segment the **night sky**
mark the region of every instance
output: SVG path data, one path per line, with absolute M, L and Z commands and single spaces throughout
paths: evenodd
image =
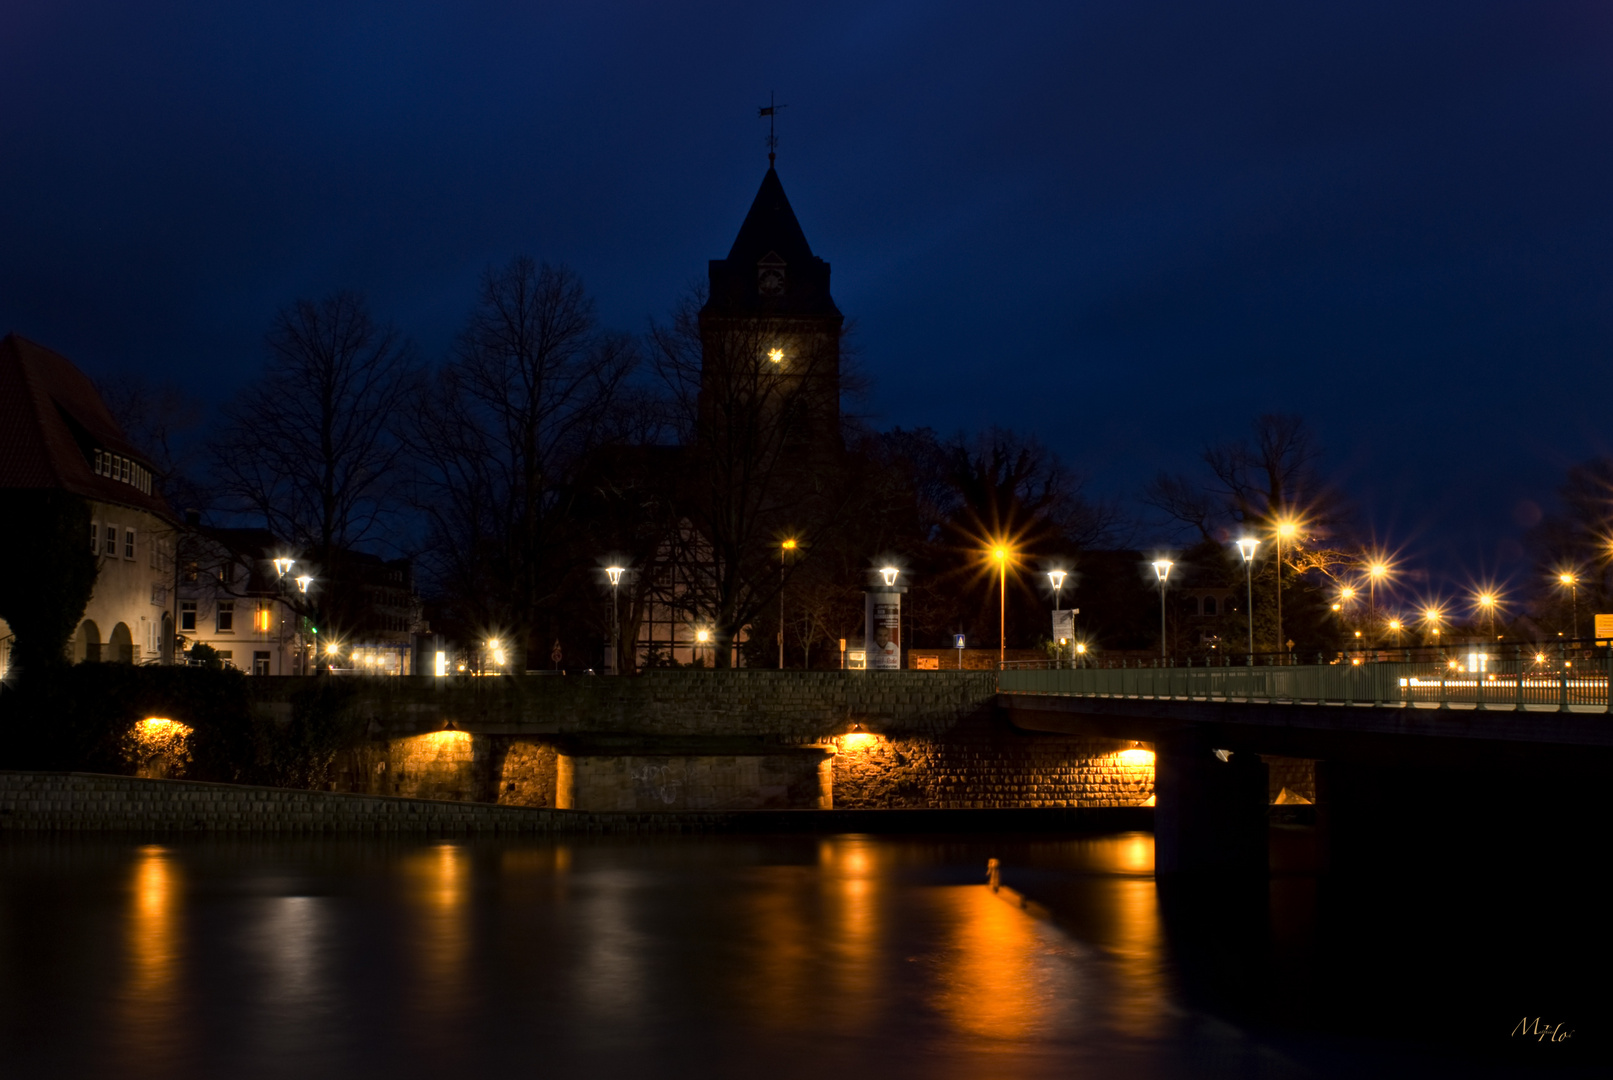
M 1033 5 L 853 4 L 171 4 L 53 0 L 0 7 L 0 324 L 66 353 L 94 376 L 132 367 L 220 400 L 262 367 L 262 335 L 274 310 L 294 298 L 356 287 L 435 359 L 468 311 L 480 270 L 520 252 L 577 268 L 612 326 L 640 331 L 728 248 L 767 164 L 757 106 L 780 96 L 779 172 L 816 253 L 833 263 L 836 301 L 858 324 L 874 422 L 950 429 L 1000 423 L 1035 432 L 1090 475 L 1093 492 L 1128 497 L 1159 467 L 1185 467 L 1204 440 L 1237 436 L 1261 410 L 1300 411 L 1317 425 L 1336 477 L 1380 538 L 1443 580 L 1522 571 L 1517 540 L 1570 463 L 1608 450 L 1613 314 L 1613 10 L 1607 4 L 1124 2 Z

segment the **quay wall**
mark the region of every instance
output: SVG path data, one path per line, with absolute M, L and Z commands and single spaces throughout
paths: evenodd
M 429 835 L 496 834 L 505 835 L 644 834 L 719 832 L 892 832 L 1000 830 L 1082 830 L 1149 829 L 1153 812 L 1145 808 L 1005 811 L 988 814 L 952 811 L 837 811 L 819 812 L 729 811 L 634 813 L 591 812 L 463 803 L 70 772 L 0 771 L 0 835 L 79 833 L 114 833 L 180 835 L 307 835 L 318 834 Z

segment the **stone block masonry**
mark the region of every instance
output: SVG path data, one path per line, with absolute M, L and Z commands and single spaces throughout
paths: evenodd
M 0 771 L 0 835 L 67 833 L 121 833 L 155 835 L 493 835 L 652 834 L 715 832 L 854 832 L 1099 830 L 1150 828 L 1151 811 L 1131 809 L 1021 810 L 983 815 L 941 810 L 887 812 L 734 810 L 649 813 L 599 813 L 333 793 L 64 772 Z
M 438 681 L 429 678 L 371 679 L 356 682 L 353 706 L 369 719 L 374 738 L 340 756 L 334 778 L 339 791 L 546 808 L 624 811 L 735 809 L 1120 807 L 1146 805 L 1153 796 L 1151 764 L 1140 764 L 1130 743 L 1019 732 L 997 712 L 996 671 L 797 672 L 740 669 L 732 671 L 651 671 L 633 678 L 541 676 Z M 251 681 L 260 709 L 289 717 L 289 694 L 307 686 L 306 680 L 261 678 Z

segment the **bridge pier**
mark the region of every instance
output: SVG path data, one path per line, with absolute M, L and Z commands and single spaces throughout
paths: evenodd
M 1268 868 L 1268 767 L 1256 753 L 1237 751 L 1225 759 L 1204 741 L 1186 736 L 1155 743 L 1155 872 L 1166 875 L 1216 873 L 1265 874 Z

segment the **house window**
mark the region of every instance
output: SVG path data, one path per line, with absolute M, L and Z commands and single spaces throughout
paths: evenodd
M 229 650 L 220 650 L 216 654 L 225 667 L 233 667 L 233 652 Z
M 92 553 L 98 552 L 100 539 L 100 527 L 98 522 L 92 520 L 90 528 L 90 533 L 91 549 Z
M 108 556 L 115 557 L 118 553 L 118 527 L 113 524 L 107 524 L 104 530 L 104 544 L 103 553 Z
M 227 562 L 222 565 L 220 572 L 220 578 L 222 583 L 227 586 L 233 585 L 235 580 L 235 564 L 232 562 Z
M 268 607 L 260 607 L 255 611 L 254 622 L 254 629 L 261 633 L 266 633 L 272 630 L 272 610 Z
M 1207 616 L 1215 616 L 1217 613 L 1217 601 L 1215 597 L 1211 596 L 1204 597 L 1203 608 L 1203 613 Z
M 180 627 L 181 631 L 195 632 L 197 623 L 197 601 L 180 601 Z
M 199 569 L 197 561 L 190 561 L 185 564 L 184 579 L 188 582 L 197 582 L 199 574 Z
M 233 633 L 234 601 L 222 601 L 217 604 L 216 619 L 216 633 Z
M 259 676 L 269 676 L 270 672 L 270 662 L 271 654 L 267 651 L 254 651 L 252 674 Z
M 124 558 L 128 560 L 135 560 L 136 552 L 136 531 L 133 529 L 126 529 L 124 536 Z

